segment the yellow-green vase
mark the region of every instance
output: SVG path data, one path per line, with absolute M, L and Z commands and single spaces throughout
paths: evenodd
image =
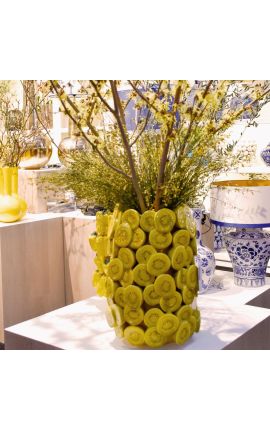
M 27 204 L 22 198 L 18 196 L 18 167 L 4 167 L 0 169 L 0 222 L 10 223 L 22 219 L 26 212 L 27 208 Z
M 192 212 L 185 204 L 174 210 L 163 208 L 158 211 L 148 210 L 142 214 L 131 208 L 122 213 L 117 206 L 112 214 L 104 214 L 99 211 L 96 215 L 96 233 L 89 238 L 90 247 L 97 253 L 94 261 L 97 267 L 93 277 L 93 285 L 96 289 L 98 295 L 106 297 L 108 306 L 106 312 L 107 323 L 115 330 L 115 334 L 131 345 L 137 347 L 145 346 L 153 348 L 158 348 L 169 343 L 184 344 L 200 329 L 200 312 L 197 308 L 196 298 L 198 293 L 199 285 L 197 262 L 196 224 L 192 216 Z

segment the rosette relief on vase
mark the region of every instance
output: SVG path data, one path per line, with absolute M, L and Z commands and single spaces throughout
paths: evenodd
M 190 210 L 186 205 L 180 205 L 174 211 L 167 208 L 163 208 L 156 211 L 150 210 L 140 213 L 134 209 L 128 209 L 123 212 L 116 206 L 113 213 L 104 214 L 100 212 L 96 212 L 96 234 L 89 237 L 89 242 L 96 255 L 94 261 L 97 268 L 93 276 L 93 285 L 96 289 L 98 295 L 106 297 L 108 306 L 106 313 L 107 322 L 115 331 L 116 336 L 134 347 L 142 347 L 159 348 L 169 343 L 184 344 L 200 329 L 200 312 L 197 307 L 196 300 L 198 292 L 198 269 L 195 263 L 195 257 L 197 252 L 196 231 L 196 226 Z
M 196 223 L 197 231 L 197 255 L 196 257 L 199 270 L 199 289 L 200 293 L 207 291 L 210 286 L 213 279 L 216 264 L 214 254 L 211 249 L 206 246 L 202 244 L 202 229 L 203 209 L 199 208 L 193 208 L 192 210 L 194 219 Z

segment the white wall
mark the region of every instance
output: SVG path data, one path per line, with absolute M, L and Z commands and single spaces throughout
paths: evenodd
M 259 126 L 255 127 L 253 126 L 246 129 L 244 133 L 239 142 L 239 146 L 240 145 L 247 142 L 255 142 L 257 145 L 256 162 L 255 164 L 259 167 L 267 168 L 260 156 L 260 153 L 270 141 L 270 103 L 267 103 L 263 108 L 258 119 L 256 120 Z M 239 137 L 241 132 L 244 128 L 246 121 L 239 122 L 231 128 L 231 139 L 233 140 Z M 270 167 L 269 172 L 270 174 Z

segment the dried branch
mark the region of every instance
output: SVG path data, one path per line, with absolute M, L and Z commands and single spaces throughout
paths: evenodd
M 117 91 L 116 82 L 114 81 L 110 81 L 113 96 L 114 104 L 114 115 L 116 120 L 122 137 L 123 145 L 127 155 L 130 169 L 131 173 L 133 187 L 135 192 L 137 196 L 140 207 L 142 213 L 146 211 L 146 206 L 144 200 L 139 184 L 135 167 L 135 164 L 133 159 L 129 141 L 126 133 L 126 129 L 125 116 L 123 115 L 121 102 Z M 121 122 L 124 121 L 124 123 Z
M 235 115 L 230 118 L 230 123 L 232 123 L 236 120 L 241 117 L 241 115 L 245 112 L 255 104 L 262 99 L 268 94 L 270 93 L 270 88 L 267 90 L 262 94 L 247 105 L 243 106 L 243 108 L 238 111 Z M 216 134 L 221 130 L 223 129 L 224 125 L 228 124 L 227 123 L 227 121 L 224 121 L 219 127 L 214 130 L 214 134 Z
M 132 147 L 138 140 L 142 135 L 144 132 L 149 122 L 150 116 L 151 116 L 151 112 L 149 109 L 146 117 L 144 121 L 144 124 L 140 131 L 137 135 L 135 139 L 130 143 L 130 147 Z
M 64 103 L 61 97 L 61 96 L 63 93 L 63 91 L 61 87 L 57 81 L 50 80 L 50 83 L 54 91 L 58 97 L 61 103 L 64 108 L 66 113 L 67 113 L 68 110 L 66 106 L 64 106 Z M 67 102 L 77 115 L 78 113 L 79 115 L 79 110 L 77 106 L 75 104 L 70 98 L 70 97 L 66 95 L 66 100 Z M 99 133 L 98 132 L 89 120 L 86 124 L 89 128 L 92 133 L 97 137 L 99 137 Z
M 109 111 L 114 115 L 115 113 L 114 109 L 113 109 L 101 94 L 96 83 L 92 80 L 90 80 L 90 82 L 94 89 L 96 94 L 100 100 Z
M 203 109 L 200 113 L 200 115 L 193 115 L 194 111 L 194 107 L 196 103 L 196 97 L 194 97 L 191 113 L 191 117 L 188 129 L 186 135 L 184 139 L 184 143 L 182 153 L 183 156 L 185 153 L 186 142 L 187 142 L 189 137 L 191 133 L 192 127 L 195 121 L 195 120 L 199 121 L 203 114 Z M 197 109 L 197 110 L 201 108 L 202 105 L 205 98 L 209 92 L 211 86 L 213 82 L 213 80 L 209 80 L 204 91 L 202 98 L 198 104 Z
M 127 129 L 126 124 L 125 115 L 121 101 L 117 90 L 116 83 L 115 81 L 109 80 L 113 96 L 115 109 L 115 114 L 119 116 L 124 129 L 126 130 Z
M 153 109 L 156 113 L 159 113 L 158 109 L 154 106 L 154 102 L 150 103 L 149 101 L 140 90 L 136 87 L 131 80 L 128 80 L 128 82 L 139 97 L 146 103 L 148 107 Z
M 164 182 L 165 171 L 170 143 L 174 127 L 175 119 L 175 111 L 176 110 L 172 109 L 172 119 L 171 124 L 168 128 L 167 134 L 165 140 L 163 151 L 162 156 L 161 154 L 160 166 L 157 180 L 156 193 L 154 204 L 154 209 L 157 211 L 159 208 L 160 204 L 160 200 L 162 192 L 162 186 Z M 179 103 L 180 93 L 180 87 L 178 87 L 175 94 L 174 105 L 176 105 Z
M 54 146 L 58 148 L 58 146 L 53 138 L 41 116 L 37 108 L 36 103 L 33 102 L 32 98 L 29 94 L 27 86 L 25 85 L 23 81 L 20 81 L 23 87 L 26 98 L 31 105 L 32 108 L 36 115 L 38 122 L 39 122 L 49 138 L 54 145 Z M 41 104 L 42 100 L 41 102 L 38 104 Z

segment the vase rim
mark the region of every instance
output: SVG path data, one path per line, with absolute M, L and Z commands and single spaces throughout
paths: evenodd
M 212 186 L 217 187 L 249 187 L 266 186 L 270 186 L 270 180 L 264 179 L 237 179 L 233 180 L 227 180 L 214 182 L 210 185 Z

